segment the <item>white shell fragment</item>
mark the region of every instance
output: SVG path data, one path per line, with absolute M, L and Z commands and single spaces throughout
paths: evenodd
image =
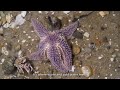
M 16 16 L 16 20 L 15 21 L 16 25 L 22 25 L 25 21 L 25 20 L 22 16 L 21 14 L 20 14 Z
M 83 66 L 81 69 L 84 76 L 86 77 L 90 77 L 92 75 L 92 71 L 90 67 L 88 66 Z
M 10 28 L 13 28 L 17 26 L 17 25 L 21 25 L 24 24 L 25 20 L 26 21 L 24 18 L 27 12 L 26 11 L 22 11 L 20 15 L 19 13 L 16 17 L 15 21 L 10 23 Z
M 67 14 L 71 11 L 63 11 L 63 13 Z
M 21 11 L 21 16 L 24 17 L 26 16 L 27 11 Z
M 84 36 L 88 38 L 90 36 L 88 32 L 86 32 L 85 31 Z
M 101 17 L 103 17 L 109 14 L 109 11 L 100 11 L 99 13 Z
M 69 71 L 74 72 L 75 68 L 75 66 L 72 66 L 72 69 Z

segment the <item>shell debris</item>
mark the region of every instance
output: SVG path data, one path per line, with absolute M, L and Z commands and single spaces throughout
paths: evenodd
M 81 69 L 84 76 L 86 77 L 90 77 L 92 75 L 92 71 L 90 67 L 88 66 L 83 66 Z

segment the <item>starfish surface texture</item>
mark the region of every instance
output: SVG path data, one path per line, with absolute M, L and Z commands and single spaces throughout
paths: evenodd
M 45 58 L 49 59 L 51 63 L 58 71 L 65 72 L 69 72 L 72 68 L 72 52 L 67 42 L 67 39 L 71 39 L 70 38 L 76 29 L 77 29 L 78 25 L 78 21 L 75 22 L 66 27 L 62 28 L 64 29 L 49 31 L 51 30 L 47 30 L 42 24 L 38 22 L 34 19 L 31 19 L 31 21 L 36 33 L 37 33 L 40 38 L 40 42 L 38 46 L 38 50 L 35 52 L 31 54 L 29 58 L 32 60 L 43 60 L 41 59 Z

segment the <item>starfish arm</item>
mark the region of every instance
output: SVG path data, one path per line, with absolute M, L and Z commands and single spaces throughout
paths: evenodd
M 69 71 L 71 70 L 72 66 L 72 53 L 70 48 L 68 44 L 65 40 L 62 40 L 58 46 L 60 52 L 62 56 L 61 56 L 63 61 L 62 65 Z
M 63 41 L 61 42 L 62 44 L 59 43 L 59 45 L 55 45 L 48 49 L 47 55 L 49 60 L 50 60 L 53 66 L 58 70 L 62 72 L 69 72 L 71 70 L 72 66 L 72 56 L 71 51 L 67 43 Z
M 38 49 L 39 50 L 35 52 L 30 55 L 29 58 L 31 60 L 41 60 L 45 58 L 46 56 L 46 49 L 47 51 L 46 44 L 44 43 L 40 43 Z
M 61 33 L 62 34 L 66 37 L 68 38 L 66 39 L 70 39 L 70 38 L 76 29 L 77 29 L 78 25 L 78 21 L 75 22 L 64 28 L 59 30 L 60 31 L 56 31 L 57 33 Z
M 52 47 L 48 49 L 47 56 L 50 61 L 52 65 L 53 66 L 59 71 L 64 72 L 68 72 L 68 70 L 65 70 L 67 69 L 62 66 L 62 64 L 63 60 L 62 62 L 60 55 L 61 57 L 61 53 L 58 52 L 60 52 L 58 48 L 54 46 L 52 46 Z
M 40 23 L 35 20 L 36 19 L 31 19 L 32 24 L 37 34 L 41 37 L 43 37 L 47 35 L 48 34 L 48 30 Z

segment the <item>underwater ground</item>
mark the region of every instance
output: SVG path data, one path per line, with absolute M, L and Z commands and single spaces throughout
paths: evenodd
M 0 11 L 0 79 L 119 79 L 120 77 L 120 22 L 120 11 Z M 37 46 L 40 40 L 38 36 L 34 31 L 34 29 L 31 23 L 31 18 L 33 18 L 37 20 L 43 24 L 47 29 L 51 30 L 55 29 L 59 29 L 67 26 L 73 22 L 77 20 L 79 21 L 79 26 L 74 33 L 72 37 L 68 42 L 71 48 L 72 52 L 73 59 L 72 68 L 71 72 L 67 73 L 62 73 L 58 71 L 52 66 L 50 61 L 48 60 L 42 60 L 44 61 L 37 60 L 33 61 L 29 61 L 26 57 L 37 50 Z M 30 67 L 31 65 L 32 69 Z

